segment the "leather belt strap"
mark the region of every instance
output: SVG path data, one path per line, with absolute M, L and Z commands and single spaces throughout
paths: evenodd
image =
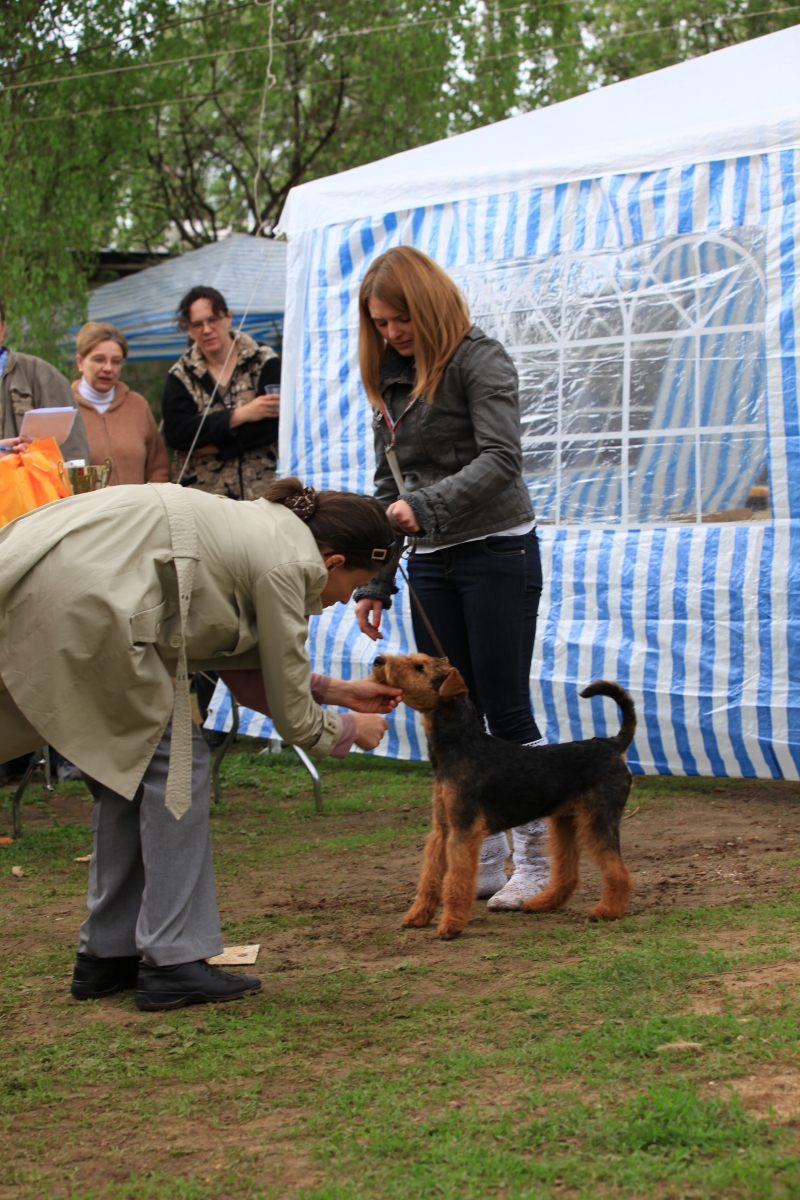
M 164 507 L 167 516 L 178 585 L 180 627 L 179 644 L 175 644 L 176 634 L 170 644 L 179 651 L 174 690 L 170 754 L 165 800 L 165 806 L 178 821 L 190 807 L 192 802 L 192 723 L 185 638 L 187 621 L 194 583 L 196 564 L 199 557 L 196 527 L 189 499 L 184 488 L 173 484 L 150 484 L 156 491 Z

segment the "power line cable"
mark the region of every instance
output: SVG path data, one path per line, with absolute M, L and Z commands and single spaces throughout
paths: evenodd
M 75 50 L 71 56 L 56 56 L 9 70 L 5 73 L 17 75 L 23 71 L 35 70 L 39 67 L 56 63 L 70 63 L 79 57 L 116 46 L 123 46 L 133 40 L 143 40 L 166 30 L 232 13 L 234 14 L 252 7 L 264 7 L 264 0 L 248 0 L 240 4 L 213 10 L 209 12 L 163 24 L 141 33 L 132 33 L 123 38 L 109 40 L 105 42 Z M 552 8 L 564 8 L 570 0 L 547 0 L 535 5 L 535 13 Z M 307 38 L 279 44 L 284 45 L 296 44 L 305 41 L 324 41 L 332 37 L 347 36 L 347 33 L 332 35 L 312 35 Z M 532 11 L 529 5 L 521 5 L 506 9 L 502 9 L 491 16 L 522 11 Z M 429 22 L 448 21 L 453 18 L 443 16 L 429 19 Z M 355 31 L 354 36 L 374 31 L 368 28 L 362 31 Z M 424 19 L 409 24 L 414 25 L 426 23 Z M 63 79 L 74 78 L 65 75 Z
M 260 0 L 245 0 L 244 3 L 229 6 L 193 16 L 166 23 L 141 32 L 132 32 L 124 37 L 77 49 L 70 55 L 57 55 L 21 66 L 7 69 L 5 73 L 16 76 L 23 72 L 34 70 L 43 66 L 58 63 L 70 63 L 79 57 L 113 47 L 121 47 L 133 41 L 149 39 L 157 33 L 219 16 L 238 12 L 256 6 L 260 6 Z M 559 0 L 562 4 L 566 0 Z
M 278 82 L 272 71 L 273 55 L 273 29 L 275 0 L 270 0 L 269 28 L 268 32 L 269 42 L 268 58 L 263 87 L 259 120 L 255 176 L 253 189 L 254 205 L 254 213 L 256 224 L 255 235 L 259 235 L 264 223 L 259 219 L 259 184 L 261 179 L 262 141 L 268 91 Z M 264 0 L 255 0 L 260 4 Z
M 16 124 L 38 123 L 54 120 L 70 120 L 88 116 L 96 116 L 192 102 L 202 103 L 230 95 L 243 96 L 255 94 L 264 91 L 260 88 L 234 89 L 222 92 L 194 93 L 184 96 L 95 109 L 81 109 L 74 112 L 48 114 L 41 116 L 17 118 Z M 605 43 L 637 37 L 652 36 L 676 31 L 688 33 L 700 26 L 723 20 L 740 19 L 742 14 L 732 14 L 727 16 L 721 15 L 699 21 L 691 26 L 681 23 L 670 26 L 610 34 L 598 39 L 598 45 L 590 47 L 582 40 L 549 45 L 545 44 L 540 48 L 551 52 L 570 48 L 582 48 L 589 54 L 602 47 Z M 491 55 L 480 56 L 480 63 L 528 55 L 532 52 L 529 47 Z M 750 18 L 800 12 L 800 4 L 745 14 Z M 341 84 L 341 78 L 316 80 L 307 86 L 313 88 Z M 412 75 L 440 69 L 440 64 L 410 69 L 405 74 Z M 296 91 L 295 85 L 280 85 L 275 90 L 288 93 Z M 368 75 L 349 76 L 349 82 L 362 82 L 372 77 Z M 269 42 L 263 48 L 269 48 Z
M 269 41 L 263 44 L 215 50 L 194 55 L 184 55 L 156 62 L 147 62 L 111 67 L 83 73 L 59 76 L 52 79 L 7 85 L 2 89 L 7 92 L 18 90 L 32 90 L 65 82 L 76 82 L 86 79 L 132 71 L 160 69 L 167 66 L 204 60 L 225 55 L 235 55 L 269 49 Z M 398 22 L 393 24 L 363 27 L 362 29 L 337 31 L 329 34 L 312 34 L 302 38 L 288 39 L 276 44 L 281 48 L 310 43 L 319 44 L 349 38 L 368 36 L 376 33 L 395 32 L 448 22 L 449 18 L 438 16 L 419 20 Z M 497 16 L 530 10 L 527 3 L 496 11 Z M 563 6 L 564 0 L 551 0 L 548 4 L 540 5 L 537 9 Z

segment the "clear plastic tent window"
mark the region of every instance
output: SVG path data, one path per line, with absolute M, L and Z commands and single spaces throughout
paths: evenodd
M 618 716 L 607 703 L 581 700 L 579 691 L 593 678 L 615 678 L 635 697 L 640 727 L 627 755 L 632 771 L 799 778 L 800 721 L 797 535 L 800 506 L 797 333 L 800 321 L 799 149 L 773 151 L 655 168 L 507 190 L 457 199 L 392 209 L 368 195 L 375 215 L 301 231 L 290 244 L 290 276 L 302 281 L 290 306 L 287 393 L 293 397 L 290 419 L 282 423 L 281 457 L 288 471 L 321 486 L 367 492 L 373 483 L 371 415 L 358 373 L 358 289 L 368 264 L 389 245 L 414 244 L 436 259 L 467 294 L 474 322 L 505 345 L 519 369 L 525 472 L 537 514 L 544 581 L 531 677 L 534 712 L 549 741 L 564 741 L 614 731 Z M 310 621 L 309 651 L 316 670 L 352 677 L 367 674 L 376 646 L 359 633 L 350 613 L 333 609 Z M 400 578 L 400 590 L 383 622 L 382 652 L 406 653 L 414 644 L 409 596 Z M 401 705 L 379 752 L 413 759 L 425 753 L 423 733 L 410 710 Z
M 762 227 L 741 227 L 730 231 L 694 233 L 651 241 L 629 249 L 513 259 L 462 268 L 453 274 L 468 298 L 475 323 L 502 342 L 513 357 L 520 376 L 525 474 L 540 523 L 614 525 L 732 521 L 771 516 L 766 449 L 765 236 Z

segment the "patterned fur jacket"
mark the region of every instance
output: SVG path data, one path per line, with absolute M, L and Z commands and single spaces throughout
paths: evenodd
M 274 478 L 277 461 L 278 419 L 270 418 L 229 427 L 231 411 L 270 391 L 280 381 L 280 360 L 271 348 L 259 345 L 247 334 L 235 334 L 238 356 L 228 387 L 218 391 L 204 421 L 191 459 L 181 481 L 183 485 L 235 499 L 258 500 Z M 175 451 L 171 471 L 171 481 L 177 482 L 207 403 L 214 389 L 214 380 L 198 346 L 194 344 L 169 370 L 162 400 L 165 437 Z

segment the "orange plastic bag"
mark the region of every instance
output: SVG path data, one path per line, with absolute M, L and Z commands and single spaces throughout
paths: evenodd
M 72 489 L 60 465 L 63 459 L 59 446 L 53 438 L 35 440 L 25 451 L 18 453 L 9 452 L 0 456 L 0 527 L 4 526 L 17 517 L 40 506 L 72 494 Z

